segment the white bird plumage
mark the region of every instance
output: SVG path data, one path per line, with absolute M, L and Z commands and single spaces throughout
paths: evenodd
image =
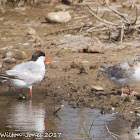
M 45 74 L 45 66 L 44 61 L 46 61 L 50 62 L 49 58 L 44 56 L 38 56 L 38 57 L 36 61 L 30 61 L 16 65 L 13 69 L 5 71 L 6 72 L 1 72 L 0 74 L 0 78 L 3 79 L 9 80 L 12 87 L 13 86 L 14 88 L 18 88 L 20 89 L 25 88 L 29 88 L 30 90 L 30 95 L 32 98 L 32 85 L 37 82 L 39 82 L 44 78 Z M 37 52 L 39 52 L 38 50 Z

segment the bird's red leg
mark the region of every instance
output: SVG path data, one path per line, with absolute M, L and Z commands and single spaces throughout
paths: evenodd
M 32 99 L 32 89 L 30 89 L 30 96 Z
M 128 95 L 123 92 L 123 87 L 121 88 L 122 91 L 121 96 L 123 97 Z

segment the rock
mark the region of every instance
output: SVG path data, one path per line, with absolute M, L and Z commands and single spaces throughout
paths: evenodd
M 104 47 L 103 43 L 97 38 L 95 37 L 93 38 L 92 38 L 91 42 L 87 49 L 87 52 L 90 53 L 103 53 Z
M 40 47 L 44 44 L 43 43 L 40 37 L 36 36 L 34 38 L 33 47 Z
M 29 46 L 29 43 L 25 43 L 22 45 L 26 46 Z
M 4 58 L 11 58 L 12 56 L 12 51 L 8 51 L 4 56 Z
M 85 36 L 81 35 L 77 35 L 67 34 L 65 35 L 60 38 L 55 40 L 56 44 L 64 44 L 62 45 L 58 45 L 58 47 L 62 48 L 60 49 L 65 49 L 66 51 L 66 49 L 73 52 L 85 52 L 83 51 L 88 49 L 86 48 L 90 45 L 91 39 L 92 38 Z
M 36 31 L 32 28 L 28 27 L 27 34 L 28 35 L 36 35 Z
M 102 87 L 98 86 L 92 86 L 91 91 L 104 91 L 104 89 Z
M 78 58 L 75 58 L 72 63 L 71 66 L 71 68 L 82 68 L 83 67 L 83 63 L 82 59 Z
M 82 59 L 78 58 L 75 58 L 71 64 L 71 68 L 75 68 L 79 69 L 79 74 L 82 73 L 87 73 L 87 69 L 83 63 Z
M 14 48 L 13 46 L 7 46 L 5 47 L 0 49 L 1 50 L 10 50 Z
M 73 5 L 83 2 L 85 0 L 62 0 L 62 1 L 64 4 Z
M 12 60 L 13 62 L 12 58 L 15 59 L 22 60 L 27 58 L 27 56 L 25 52 L 24 51 L 14 50 L 13 51 L 9 51 L 5 54 L 3 58 L 7 58 L 4 60 L 9 61 L 10 60 L 10 62 Z M 11 58 L 11 60 L 9 59 Z
M 51 12 L 46 15 L 45 19 L 47 22 L 56 23 L 65 23 L 70 21 L 71 20 L 71 16 L 68 11 L 60 11 L 58 12 Z
M 13 63 L 16 63 L 16 60 L 13 58 L 6 58 L 2 60 L 4 61 L 2 62 L 11 64 Z
M 0 69 L 3 68 L 3 64 L 4 63 L 0 62 Z
M 37 36 L 36 35 L 34 42 L 35 43 L 42 42 L 41 38 Z
M 13 58 L 20 60 L 23 60 L 27 58 L 27 56 L 25 52 L 23 51 L 21 51 L 15 50 L 13 56 Z

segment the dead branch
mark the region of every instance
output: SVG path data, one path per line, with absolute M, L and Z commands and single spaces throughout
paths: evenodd
M 109 134 L 116 140 L 117 140 L 116 136 L 114 136 L 114 135 L 109 129 L 107 125 L 105 125 L 106 128 Z
M 90 12 L 90 13 L 100 21 L 106 24 L 106 27 L 109 23 L 109 25 L 118 26 L 118 24 L 105 20 L 102 19 L 98 16 L 92 12 L 94 10 L 88 5 L 85 5 L 91 10 L 93 10 L 88 12 Z
M 124 37 L 124 30 L 125 26 L 123 22 L 121 32 L 121 37 L 120 41 L 122 42 L 122 41 Z
M 81 26 L 77 26 L 70 28 L 68 28 L 60 30 L 53 32 L 44 34 L 46 35 L 46 36 L 54 34 L 56 34 L 68 31 L 73 30 L 80 30 L 87 27 L 87 28 L 95 26 L 93 25 L 83 25 Z
M 130 24 L 131 23 L 129 19 L 128 19 L 122 14 L 116 10 L 113 9 L 108 6 L 106 7 L 109 9 L 119 16 L 126 21 L 127 24 Z
M 61 105 L 58 109 L 54 110 L 53 114 L 59 113 L 57 112 L 60 111 L 64 105 Z
M 135 5 L 136 9 L 136 17 L 134 22 L 130 24 L 135 25 L 136 24 L 138 17 L 138 7 L 135 3 L 135 2 L 132 3 Z
M 98 15 L 94 13 L 94 10 L 89 5 L 85 5 L 90 9 L 89 11 L 96 19 L 103 23 L 106 27 L 102 27 L 102 30 L 100 27 L 97 29 L 95 28 L 96 26 L 89 29 L 88 28 L 87 32 L 105 31 L 104 30 L 108 31 L 109 29 L 109 38 L 111 38 L 110 36 L 111 32 L 115 30 L 115 31 L 119 31 L 118 35 L 117 36 L 112 38 L 112 39 L 116 41 L 120 41 L 122 42 L 125 36 L 131 34 L 135 33 L 133 32 L 135 31 L 139 31 L 140 33 L 140 24 L 136 24 L 138 21 L 138 6 L 133 2 L 136 8 L 136 16 L 134 21 L 132 22 L 133 21 L 129 19 L 124 15 L 118 11 L 113 9 L 113 8 L 110 7 L 106 0 L 105 1 L 106 7 L 114 13 L 115 13 L 115 14 L 121 21 L 122 22 L 118 21 L 121 23 L 116 23 L 108 21 L 99 17 Z

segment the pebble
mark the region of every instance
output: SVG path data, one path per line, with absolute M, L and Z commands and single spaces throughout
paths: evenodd
M 25 52 L 24 51 L 14 50 L 13 51 L 9 51 L 5 54 L 3 58 L 6 58 L 6 61 L 10 61 L 8 60 L 12 61 L 13 63 L 13 60 L 12 59 L 10 60 L 10 58 L 16 59 L 21 60 L 23 60 L 27 58 L 27 56 Z
M 112 108 L 110 109 L 114 111 L 116 109 L 114 107 L 110 107 Z
M 60 11 L 58 12 L 51 12 L 46 15 L 45 19 L 47 22 L 54 23 L 65 23 L 70 21 L 72 17 L 71 16 L 68 11 Z
M 7 46 L 5 47 L 0 49 L 1 50 L 9 50 L 13 49 L 13 46 Z
M 44 44 L 43 43 L 40 37 L 36 36 L 34 36 L 33 47 L 40 47 Z
M 32 28 L 28 27 L 27 34 L 28 35 L 36 35 L 36 31 Z
M 1 62 L 0 65 L 0 69 L 3 68 L 3 64 Z
M 4 55 L 4 58 L 11 58 L 12 57 L 12 53 L 13 52 L 9 51 Z
M 29 45 L 29 43 L 25 43 L 22 45 L 27 46 Z
M 13 58 L 7 58 L 3 59 L 3 62 L 13 64 L 11 63 L 16 63 L 16 60 Z
M 87 52 L 90 53 L 103 53 L 104 48 L 104 44 L 97 38 L 96 37 L 92 38 L 92 39 L 89 46 L 88 45 Z
M 93 84 L 91 90 L 94 91 L 104 91 L 104 89 L 102 87 L 98 86 L 93 86 Z
M 71 64 L 71 68 L 79 68 L 83 67 L 83 63 L 82 59 L 78 58 L 75 58 Z
M 23 51 L 20 51 L 16 50 L 12 53 L 14 53 L 13 56 L 14 58 L 19 60 L 23 60 L 27 58 L 27 54 Z
M 75 5 L 79 3 L 81 3 L 85 0 L 62 0 L 63 3 L 70 5 Z

